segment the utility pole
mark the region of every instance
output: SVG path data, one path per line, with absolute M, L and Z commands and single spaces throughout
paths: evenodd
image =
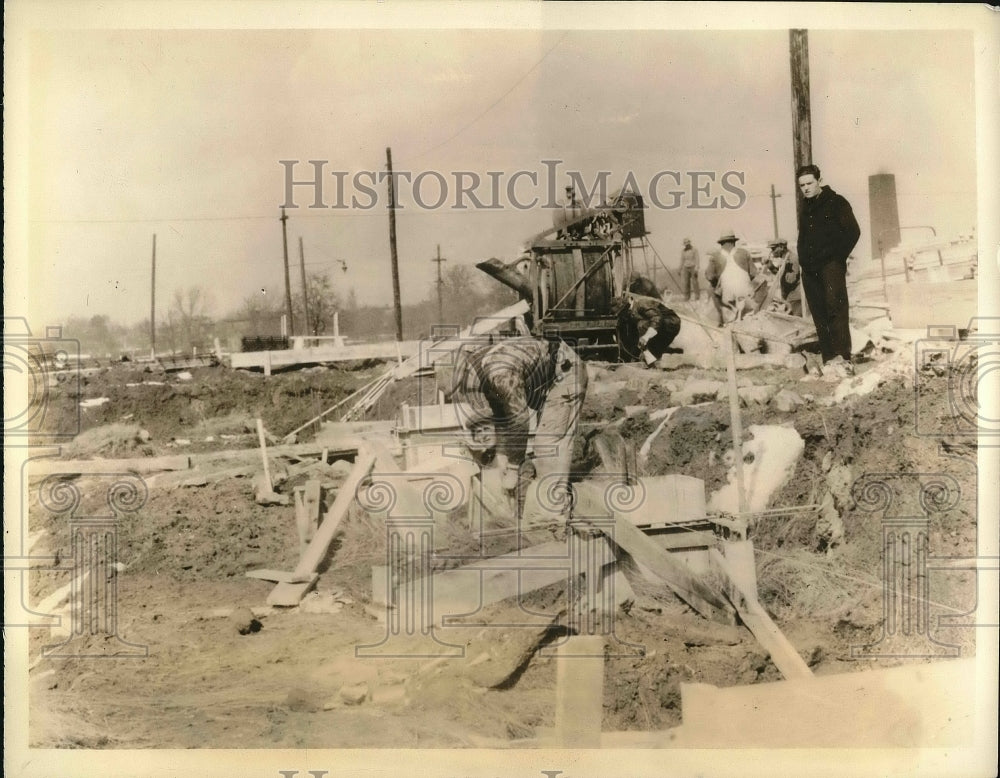
M 155 313 L 156 270 L 156 235 L 154 232 L 152 242 L 152 261 L 151 284 L 151 306 L 150 327 L 151 349 L 151 357 L 155 359 L 155 346 L 156 336 Z
M 308 301 L 307 284 L 304 257 L 303 238 L 299 235 L 299 245 L 300 263 L 303 303 L 305 326 L 304 334 L 310 334 L 310 323 Z M 317 333 L 311 332 L 315 335 Z
M 437 281 L 438 319 L 439 324 L 444 324 L 443 309 L 443 301 L 442 297 L 443 287 L 443 283 L 441 269 L 441 263 L 448 261 L 441 257 L 440 246 L 438 243 L 436 257 L 430 261 L 437 263 Z
M 779 234 L 776 205 L 776 199 L 782 196 L 781 194 L 776 194 L 774 184 L 771 185 L 770 197 L 772 201 L 772 211 L 773 221 L 774 239 L 776 241 L 780 238 Z
M 396 206 L 394 182 L 392 169 L 391 148 L 387 147 L 386 151 L 387 157 L 389 208 L 389 217 L 391 269 L 393 288 L 393 299 L 397 341 L 403 341 L 403 334 L 397 251 L 395 210 Z
M 280 220 L 282 224 L 285 294 L 287 322 L 287 333 L 289 337 L 294 334 L 291 292 L 290 287 L 289 262 L 288 254 L 286 222 L 288 218 L 284 207 L 282 207 Z
M 800 29 L 790 29 L 789 34 L 790 50 L 791 96 L 794 163 L 796 171 L 802 166 L 812 163 L 811 136 L 810 82 L 808 52 L 808 31 Z M 796 208 L 797 216 L 801 216 L 804 199 L 796 181 Z

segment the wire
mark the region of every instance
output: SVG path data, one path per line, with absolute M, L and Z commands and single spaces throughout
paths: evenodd
M 557 40 L 555 44 L 520 77 L 516 82 L 485 109 L 451 135 L 436 145 L 417 154 L 412 159 L 417 160 L 449 143 L 489 112 L 500 103 L 518 87 L 530 74 L 536 70 L 563 41 L 570 33 L 566 32 Z

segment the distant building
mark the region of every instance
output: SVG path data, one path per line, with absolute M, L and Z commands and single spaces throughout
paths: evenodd
M 877 174 L 869 176 L 869 192 L 871 243 L 872 259 L 878 259 L 899 245 L 901 240 L 895 180 L 894 174 Z

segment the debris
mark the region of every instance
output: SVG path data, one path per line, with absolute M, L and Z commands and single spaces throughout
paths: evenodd
M 229 622 L 240 635 L 246 635 L 258 632 L 262 627 L 261 622 L 256 619 L 252 611 L 248 607 L 242 606 L 237 608 L 229 615 Z
M 337 601 L 333 593 L 321 593 L 313 591 L 306 596 L 299 604 L 299 610 L 304 613 L 315 614 L 335 614 L 340 612 L 343 608 L 343 603 Z
M 100 407 L 109 402 L 110 402 L 110 398 L 106 397 L 101 397 L 97 398 L 93 398 L 79 401 L 80 407 L 86 409 Z
M 172 441 L 174 445 L 181 446 L 187 446 L 191 444 L 191 440 L 184 438 L 174 438 Z
M 778 411 L 785 413 L 793 412 L 799 407 L 805 404 L 805 400 L 797 392 L 787 389 L 782 389 L 773 396 L 773 404 Z
M 186 371 L 182 371 L 175 374 L 178 381 L 190 381 L 194 379 L 191 373 Z
M 339 698 L 344 704 L 351 705 L 358 705 L 363 703 L 369 696 L 369 687 L 367 683 L 352 685 L 342 687 L 339 692 Z
M 180 484 L 181 487 L 201 487 L 205 486 L 209 483 L 208 478 L 204 475 L 199 475 L 183 480 Z
M 748 406 L 752 404 L 766 405 L 777 392 L 778 388 L 774 385 L 747 386 L 738 390 L 738 395 L 743 405 Z
M 724 384 L 718 381 L 703 379 L 689 379 L 676 394 L 671 397 L 671 401 L 678 405 L 691 405 L 697 403 L 716 400 L 720 390 L 724 390 Z
M 316 534 L 310 542 L 294 572 L 299 576 L 313 573 L 325 557 L 335 534 L 355 497 L 356 489 L 368 475 L 375 461 L 375 455 L 367 450 L 364 454 L 360 454 L 349 479 L 338 492 L 334 504 L 326 515 Z M 278 605 L 293 606 L 298 604 L 315 581 L 302 584 L 278 583 L 267 599 L 268 605 Z

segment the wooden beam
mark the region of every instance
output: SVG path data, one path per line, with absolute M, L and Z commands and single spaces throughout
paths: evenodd
M 750 630 L 758 641 L 769 653 L 772 661 L 786 679 L 813 678 L 813 673 L 796 650 L 770 618 L 757 598 L 756 585 L 750 590 L 750 572 L 745 569 L 745 560 L 735 563 L 715 549 L 710 549 L 709 553 L 712 561 L 730 580 L 739 596 L 735 598 L 736 608 L 741 620 Z
M 375 455 L 368 450 L 359 455 L 350 476 L 339 489 L 333 505 L 321 524 L 294 571 L 295 576 L 307 576 L 313 574 L 325 557 L 336 532 L 354 500 L 357 489 L 370 472 L 375 460 Z M 296 606 L 315 583 L 314 579 L 304 583 L 279 583 L 267 598 L 267 605 Z
M 29 467 L 29 476 L 33 477 L 37 476 L 59 474 L 71 475 L 80 474 L 101 474 L 126 472 L 139 473 L 185 470 L 191 467 L 191 457 L 179 455 L 174 456 L 125 459 L 60 460 L 56 459 L 31 459 Z

